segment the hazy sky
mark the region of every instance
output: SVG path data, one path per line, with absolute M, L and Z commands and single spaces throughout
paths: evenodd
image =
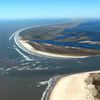
M 85 18 L 83 17 L 90 18 L 100 18 L 100 0 L 0 0 L 0 19 L 10 19 L 14 18 L 12 19 L 29 18 L 74 18 L 78 17 L 78 18 L 80 17 Z

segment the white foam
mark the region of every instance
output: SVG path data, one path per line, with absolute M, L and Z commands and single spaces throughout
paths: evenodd
M 36 70 L 47 70 L 49 68 L 47 67 L 41 67 L 41 65 L 38 66 L 33 69 Z
M 20 67 L 17 66 L 15 66 L 11 68 L 15 69 L 18 69 Z
M 41 81 L 43 82 L 38 82 L 38 83 L 37 87 L 41 87 L 40 86 L 48 84 L 49 81 Z
M 18 68 L 17 70 L 22 71 L 26 69 L 26 65 L 25 67 Z
M 29 64 L 29 62 L 28 62 L 20 64 L 23 66 L 25 66 Z
M 8 71 L 12 69 L 12 67 L 8 68 L 5 70 Z
M 100 46 L 100 42 L 94 41 L 82 41 L 79 43 L 83 43 L 94 44 L 92 45 L 96 44 L 95 45 L 99 44 Z
M 74 60 L 78 63 L 82 63 L 83 62 L 77 59 Z
M 28 49 L 26 50 L 26 48 L 23 45 L 21 45 L 21 43 L 19 42 L 19 33 L 22 31 L 29 28 L 29 27 L 28 28 L 24 28 L 14 33 L 15 35 L 14 35 L 14 40 L 16 45 L 17 45 L 21 50 L 25 51 L 26 53 L 28 53 L 28 54 L 33 54 Z M 31 28 L 31 27 L 30 27 Z M 33 59 L 32 60 L 33 60 Z
M 49 68 L 45 68 L 38 67 L 34 68 L 34 70 L 47 70 Z
M 47 98 L 49 94 L 48 93 L 51 86 L 53 86 L 54 83 L 57 77 L 53 77 L 49 79 L 51 80 L 48 81 L 48 85 L 44 92 L 43 93 L 41 100 L 47 100 Z
M 9 41 L 10 40 L 14 37 L 15 33 L 14 33 L 9 37 Z
M 4 70 L 7 71 L 14 69 L 18 69 L 18 66 L 13 66 L 15 67 L 9 67 Z
M 31 59 L 23 53 L 17 48 L 15 46 L 15 50 L 24 58 L 26 59 L 24 60 L 31 61 L 33 60 Z

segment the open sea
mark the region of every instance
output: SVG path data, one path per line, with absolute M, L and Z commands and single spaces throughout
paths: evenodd
M 87 58 L 77 59 L 61 59 L 49 58 L 38 56 L 33 56 L 25 52 L 18 47 L 17 46 L 14 41 L 13 38 L 13 33 L 23 28 L 33 26 L 51 24 L 64 22 L 68 22 L 72 20 L 68 19 L 29 19 L 31 20 L 25 19 L 27 20 L 0 20 L 0 100 L 44 100 L 43 97 L 45 93 L 45 90 L 48 84 L 47 84 L 49 79 L 54 76 L 59 75 L 75 73 L 80 72 L 95 70 L 100 70 L 100 56 L 91 57 Z M 83 23 L 87 25 L 83 26 L 81 25 L 74 28 L 72 28 L 72 30 L 85 31 L 90 31 L 97 32 L 97 34 L 100 34 L 100 21 L 96 20 L 88 23 Z M 99 37 L 94 39 L 99 39 L 96 41 L 100 41 L 100 37 L 98 36 Z M 92 36 L 95 37 L 95 36 L 96 35 Z

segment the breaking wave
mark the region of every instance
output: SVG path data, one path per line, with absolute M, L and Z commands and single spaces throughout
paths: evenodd
M 15 49 L 21 56 L 25 58 L 25 60 L 30 61 L 34 60 L 32 59 L 31 59 L 23 53 L 17 48 L 15 46 Z
M 50 92 L 51 92 L 53 87 L 54 87 L 55 83 L 58 78 L 59 77 L 61 76 L 57 76 L 50 78 L 50 80 L 49 81 L 45 81 L 41 83 L 40 81 L 40 84 L 45 85 L 43 84 L 48 84 L 47 88 L 45 90 L 42 95 L 41 100 L 48 100 Z

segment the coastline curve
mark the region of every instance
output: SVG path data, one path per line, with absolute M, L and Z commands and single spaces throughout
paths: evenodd
M 30 46 L 27 42 L 27 44 L 26 47 L 25 45 L 23 45 L 23 41 L 20 41 L 19 37 L 20 38 L 19 36 L 20 32 L 21 32 L 28 29 L 37 27 L 42 26 L 43 26 L 43 25 L 37 25 L 39 26 L 33 26 L 24 28 L 19 30 L 14 33 L 14 40 L 16 45 L 21 49 L 29 54 L 38 56 L 42 57 L 53 58 L 61 58 L 66 59 L 64 58 L 68 59 L 81 58 L 86 58 L 90 56 L 77 56 L 63 55 L 57 54 L 45 52 L 40 51 L 35 49 L 31 46 L 33 48 L 33 50 L 32 50 L 28 48 L 27 47 L 27 45 L 29 46 Z M 44 25 L 44 26 L 46 26 L 48 25 Z M 51 25 L 50 23 L 49 25 Z

